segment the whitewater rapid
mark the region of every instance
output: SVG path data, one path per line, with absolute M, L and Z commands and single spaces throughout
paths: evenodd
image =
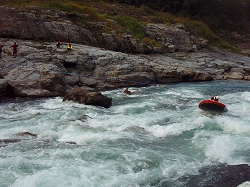
M 14 143 L 0 143 L 0 169 L 1 175 L 0 186 L 24 187 L 70 186 L 81 187 L 100 186 L 107 187 L 114 186 L 186 186 L 180 179 L 185 176 L 198 174 L 200 168 L 218 162 L 232 165 L 239 164 L 250 164 L 250 86 L 248 82 L 240 81 L 214 81 L 202 83 L 187 83 L 163 85 L 154 85 L 143 88 L 128 88 L 133 92 L 133 96 L 124 94 L 122 89 L 103 92 L 107 96 L 112 98 L 113 103 L 111 108 L 107 109 L 101 107 L 89 106 L 71 102 L 63 102 L 61 97 L 42 99 L 18 99 L 6 102 L 0 103 L 0 139 L 18 139 L 22 140 Z M 227 105 L 228 111 L 220 114 L 206 112 L 199 109 L 197 104 L 204 99 L 208 99 L 213 95 L 219 95 L 221 102 Z M 27 132 L 38 135 L 36 137 L 28 135 L 20 137 L 20 132 Z

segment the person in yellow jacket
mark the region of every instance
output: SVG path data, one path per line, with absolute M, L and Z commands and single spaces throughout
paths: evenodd
M 72 44 L 70 43 L 68 43 L 67 48 L 68 51 L 71 51 L 72 49 Z

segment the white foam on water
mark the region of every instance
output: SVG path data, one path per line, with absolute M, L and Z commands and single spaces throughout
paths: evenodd
M 188 119 L 179 123 L 173 123 L 166 126 L 155 125 L 148 128 L 146 129 L 150 132 L 155 136 L 158 137 L 166 137 L 172 135 L 179 135 L 186 131 L 190 131 L 194 129 L 199 128 L 203 126 L 203 122 L 205 119 L 201 117 L 200 118 L 193 120 L 195 119 Z
M 210 159 L 214 161 L 218 161 L 222 163 L 231 163 L 233 162 L 232 155 L 237 148 L 237 145 L 233 142 L 232 142 L 230 137 L 226 135 L 222 135 L 220 136 L 216 136 L 210 141 L 210 145 L 208 145 L 206 151 L 205 150 L 205 155 Z
M 111 131 L 101 132 L 103 131 L 96 130 L 96 132 L 86 131 L 80 127 L 72 126 L 72 125 L 60 132 L 60 136 L 58 139 L 58 141 L 63 142 L 74 142 L 78 144 L 78 145 L 82 145 L 87 144 L 100 142 L 104 140 L 114 140 L 119 138 L 119 136 Z
M 243 134 L 250 135 L 250 125 L 248 120 L 246 119 L 225 116 L 221 116 L 216 118 L 216 121 L 221 128 L 227 133 L 239 134 Z
M 2 105 L 0 109 L 0 139 L 7 138 L 13 138 L 15 133 L 26 131 L 38 134 L 38 138 L 23 140 L 17 143 L 8 144 L 0 148 L 0 171 L 5 175 L 0 180 L 1 184 L 8 186 L 28 187 L 55 186 L 105 186 L 147 186 L 161 180 L 177 181 L 182 176 L 197 174 L 199 169 L 216 161 L 230 164 L 249 163 L 250 159 L 248 155 L 250 140 L 249 116 L 250 92 L 234 92 L 219 96 L 220 100 L 228 106 L 229 111 L 222 114 L 210 114 L 199 109 L 198 103 L 209 96 L 195 87 L 190 87 L 191 83 L 174 86 L 138 88 L 129 88 L 135 95 L 125 95 L 121 89 L 103 92 L 113 99 L 113 106 L 109 109 L 70 102 L 63 102 L 60 97 L 29 102 Z
M 210 160 L 214 161 L 218 161 L 222 163 L 233 164 L 247 163 L 246 162 L 245 157 L 241 157 L 237 156 L 237 153 L 242 150 L 248 150 L 249 148 L 250 139 L 249 137 L 245 137 L 237 136 L 229 134 L 221 134 L 219 135 L 211 135 L 211 137 L 208 141 L 205 151 L 205 156 Z
M 199 169 L 202 165 L 201 163 L 197 162 L 186 162 L 185 158 L 183 161 L 179 156 L 178 159 L 180 159 L 180 160 L 166 164 L 162 173 L 162 175 L 168 178 L 172 179 L 177 180 L 181 177 L 185 176 L 186 175 L 195 175 L 199 174 Z
M 14 187 L 35 187 L 40 186 L 38 187 L 58 186 L 69 186 L 76 187 L 81 186 L 85 187 L 89 186 L 93 186 L 93 182 L 89 181 L 85 176 L 84 174 L 80 175 L 75 172 L 80 172 L 78 171 L 73 172 L 75 171 L 70 170 L 71 174 L 64 171 L 68 169 L 66 168 L 61 168 L 55 167 L 48 170 L 44 170 L 33 174 L 18 178 L 12 185 Z M 62 169 L 59 172 L 58 169 Z

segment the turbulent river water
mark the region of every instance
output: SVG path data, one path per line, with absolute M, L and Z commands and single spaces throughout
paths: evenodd
M 215 163 L 226 163 L 231 165 L 240 164 L 250 164 L 250 83 L 242 81 L 215 81 L 211 82 L 158 85 L 141 88 L 129 88 L 134 95 L 125 95 L 122 89 L 107 91 L 102 93 L 112 98 L 113 105 L 108 109 L 69 102 L 63 102 L 61 97 L 31 100 L 17 99 L 0 103 L 0 137 L 1 141 L 0 148 L 0 186 L 25 187 L 106 187 L 167 186 L 171 187 L 178 186 L 186 186 L 182 178 L 198 174 L 200 169 Z M 203 111 L 197 107 L 200 100 L 209 99 L 213 95 L 218 95 L 221 102 L 227 105 L 228 111 L 224 113 L 212 113 Z M 37 137 L 28 134 L 20 135 L 21 131 L 37 134 Z M 19 141 L 7 142 L 6 139 Z

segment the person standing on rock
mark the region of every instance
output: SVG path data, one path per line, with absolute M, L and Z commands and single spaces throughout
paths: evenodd
M 72 49 L 72 44 L 70 43 L 68 43 L 67 48 L 68 51 L 71 51 Z
M 3 46 L 0 42 L 0 58 L 2 61 L 2 50 Z
M 11 47 L 13 48 L 13 58 L 16 58 L 17 54 L 17 48 L 18 46 L 15 41 L 14 43 Z
M 59 48 L 61 47 L 61 43 L 59 39 L 56 45 L 58 49 Z

